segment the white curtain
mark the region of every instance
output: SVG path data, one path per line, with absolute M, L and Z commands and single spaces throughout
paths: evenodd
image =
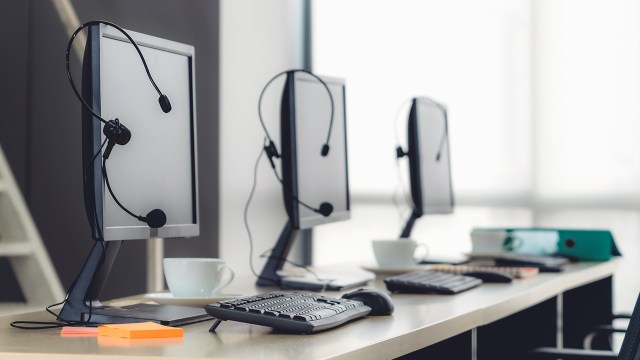
M 353 208 L 351 221 L 314 228 L 314 262 L 321 264 L 349 261 L 373 262 L 370 241 L 375 238 L 394 238 L 399 235 L 402 222 L 390 199 L 401 174 L 405 193 L 408 189 L 405 159 L 398 172 L 394 155 L 397 131 L 401 145 L 406 146 L 406 99 L 417 95 L 428 96 L 448 106 L 452 165 L 457 208 L 454 215 L 422 217 L 416 224 L 412 237 L 427 243 L 434 252 L 462 252 L 470 250 L 469 232 L 475 226 L 546 226 L 612 229 L 625 256 L 616 278 L 616 308 L 630 310 L 640 289 L 640 276 L 636 275 L 640 260 L 640 16 L 639 1 L 619 0 L 449 0 L 323 0 L 312 2 L 312 66 L 315 73 L 346 77 L 350 180 Z M 349 249 L 336 255 L 336 245 Z

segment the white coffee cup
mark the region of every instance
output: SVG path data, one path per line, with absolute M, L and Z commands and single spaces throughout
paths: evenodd
M 213 258 L 165 258 L 163 261 L 165 277 L 170 290 L 174 297 L 182 297 L 186 298 L 201 297 L 208 297 L 216 295 L 219 291 L 230 283 L 234 277 L 234 271 L 228 266 L 224 260 Z M 227 279 L 223 281 L 224 273 L 228 273 Z
M 383 240 L 373 240 L 372 243 L 375 256 L 379 267 L 384 268 L 408 268 L 414 266 L 424 259 L 427 255 L 427 248 L 425 244 L 418 243 L 414 240 L 407 238 L 399 238 L 401 239 Z M 424 248 L 423 254 L 420 256 L 416 256 L 416 251 L 419 247 Z

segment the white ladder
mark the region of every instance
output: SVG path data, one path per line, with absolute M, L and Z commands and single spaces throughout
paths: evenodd
M 8 257 L 14 272 L 26 301 L 25 303 L 7 303 L 0 302 L 0 314 L 18 313 L 33 310 L 42 310 L 43 306 L 59 302 L 64 299 L 65 293 L 35 225 L 10 169 L 1 147 L 0 148 L 0 257 Z M 0 283 L 0 291 L 7 291 L 2 289 Z

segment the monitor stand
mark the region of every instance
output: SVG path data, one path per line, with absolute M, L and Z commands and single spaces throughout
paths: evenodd
M 63 307 L 58 315 L 58 320 L 72 322 L 81 322 L 90 325 L 121 323 L 144 322 L 149 321 L 171 326 L 179 326 L 211 319 L 204 309 L 171 305 L 135 304 L 122 307 L 116 307 L 104 306 L 99 303 L 98 299 L 117 254 L 123 241 L 96 241 L 80 273 L 72 285 L 69 291 Z
M 469 257 L 463 254 L 430 254 L 420 261 L 420 264 L 445 264 L 458 265 L 466 263 L 471 259 Z M 400 236 L 400 238 L 409 238 L 416 220 L 422 216 L 422 214 L 414 209 L 406 223 Z
M 373 278 L 367 275 L 361 276 L 338 274 L 325 274 L 319 273 L 317 278 L 313 274 L 297 275 L 282 275 L 282 271 L 288 254 L 294 241 L 299 233 L 299 229 L 295 229 L 289 220 L 283 230 L 257 281 L 257 285 L 262 286 L 277 286 L 287 289 L 297 289 L 315 291 L 331 290 L 332 291 L 340 291 L 365 285 Z

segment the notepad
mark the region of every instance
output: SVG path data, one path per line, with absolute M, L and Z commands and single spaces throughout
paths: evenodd
M 94 327 L 80 327 L 70 326 L 66 326 L 61 329 L 60 335 L 64 337 L 77 337 L 94 336 L 98 336 L 98 329 Z
M 105 336 L 133 339 L 150 338 L 158 338 L 183 337 L 184 333 L 182 328 L 169 327 L 151 322 L 146 322 L 142 323 L 116 324 L 102 325 L 98 327 L 98 335 Z
M 96 336 L 98 346 L 103 347 L 117 347 L 121 348 L 159 346 L 180 344 L 184 341 L 184 337 L 153 338 L 134 339 L 124 338 L 119 338 L 107 336 Z

